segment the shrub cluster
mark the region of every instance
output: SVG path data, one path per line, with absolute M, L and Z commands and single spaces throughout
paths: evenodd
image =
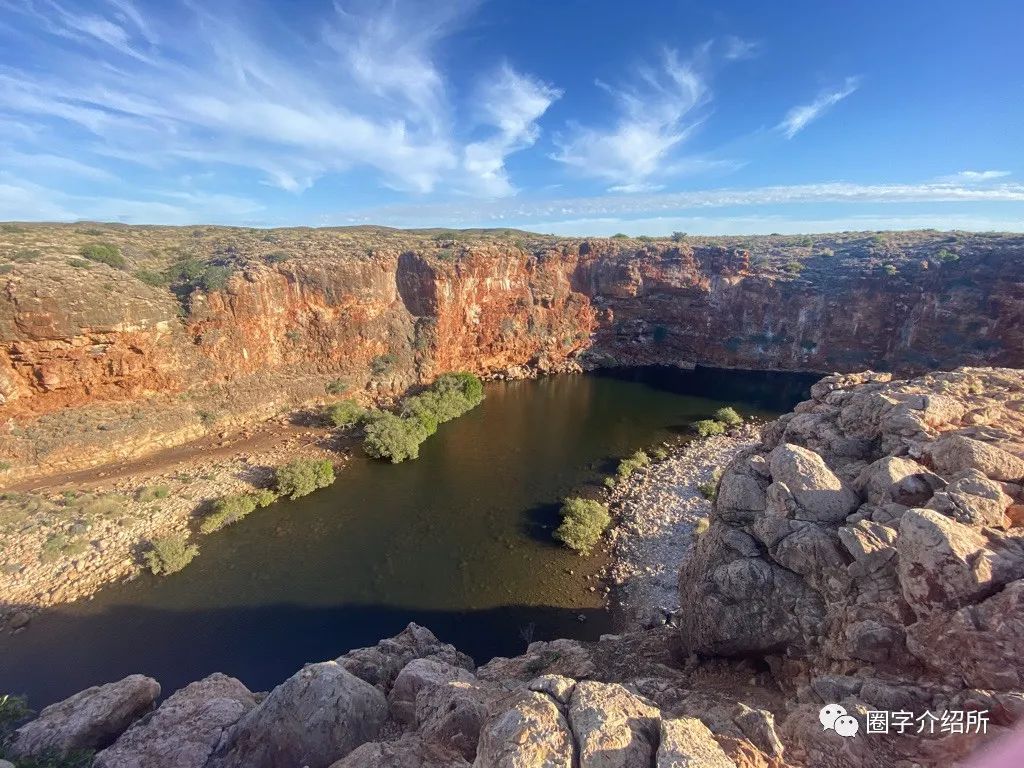
M 743 417 L 733 408 L 728 406 L 719 409 L 713 414 L 713 419 L 724 424 L 728 427 L 732 427 L 739 426 L 743 421 Z
M 616 473 L 619 479 L 624 480 L 631 476 L 637 470 L 650 465 L 651 460 L 648 454 L 642 450 L 637 450 L 630 456 L 620 461 Z
M 364 451 L 371 457 L 389 460 L 394 463 L 417 458 L 420 444 L 435 432 L 439 424 L 455 419 L 478 405 L 483 400 L 483 386 L 479 378 L 469 373 L 452 373 L 441 376 L 425 391 L 404 401 L 398 414 L 387 412 L 377 412 L 365 418 Z
M 354 425 L 363 419 L 366 414 L 366 410 L 353 400 L 344 400 L 329 406 L 325 409 L 324 414 L 328 421 L 336 427 L 342 428 Z
M 319 489 L 327 487 L 335 481 L 334 467 L 331 460 L 297 459 L 276 469 L 276 487 L 278 495 L 294 500 L 307 495 Z
M 94 243 L 83 247 L 80 252 L 82 256 L 89 260 L 106 264 L 119 269 L 124 269 L 127 265 L 126 259 L 121 255 L 117 246 L 109 243 Z
M 144 554 L 145 563 L 154 575 L 167 575 L 175 573 L 186 567 L 199 553 L 198 546 L 188 543 L 185 535 L 174 534 L 152 540 L 151 549 Z
M 214 502 L 212 511 L 201 520 L 200 531 L 204 534 L 212 533 L 245 517 L 256 509 L 268 506 L 277 499 L 276 494 L 269 489 L 261 489 L 254 492 L 224 496 Z
M 597 501 L 578 497 L 565 499 L 561 511 L 562 521 L 554 533 L 554 537 L 579 554 L 588 554 L 598 542 L 612 520 L 606 506 Z
M 696 431 L 701 438 L 706 438 L 711 436 L 724 434 L 726 427 L 722 422 L 710 419 L 698 420 L 694 425 Z

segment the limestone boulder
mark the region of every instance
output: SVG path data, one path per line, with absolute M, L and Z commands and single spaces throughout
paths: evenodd
M 154 679 L 140 675 L 131 675 L 119 681 L 86 689 L 62 701 L 46 707 L 37 718 L 18 729 L 15 733 L 11 752 L 17 757 L 28 757 L 51 751 L 62 754 L 74 749 L 102 749 L 113 743 L 137 720 L 151 710 L 160 693 L 160 685 Z
M 651 765 L 658 750 L 660 713 L 657 707 L 618 684 L 608 684 L 591 681 L 579 681 L 575 687 L 568 709 L 568 720 L 579 748 L 579 768 L 644 768 Z
M 488 715 L 481 731 L 474 768 L 572 768 L 575 764 L 573 734 L 564 716 L 550 697 L 539 693 L 519 690 L 495 702 L 489 709 Z
M 460 652 L 453 646 L 442 642 L 428 629 L 411 622 L 403 631 L 394 637 L 381 640 L 376 646 L 352 650 L 336 660 L 336 662 L 353 674 L 387 693 L 398 674 L 409 662 L 419 658 L 429 658 L 440 662 L 472 671 L 474 666 L 471 658 Z
M 730 759 L 715 739 L 713 734 L 699 719 L 688 717 L 660 721 L 660 741 L 656 754 L 655 768 L 736 768 L 736 763 Z
M 306 766 L 310 768 L 325 768 L 364 743 L 375 739 L 386 721 L 388 708 L 384 695 L 374 686 L 352 674 L 335 661 L 308 665 L 276 688 L 255 708 L 247 713 L 229 732 L 210 764 L 210 768 L 276 768 L 280 766 Z
M 257 705 L 254 697 L 240 681 L 219 673 L 189 685 L 173 694 L 150 716 L 135 723 L 114 744 L 97 755 L 93 768 L 203 768 L 226 731 Z
M 417 696 L 421 693 L 428 694 L 432 690 L 453 681 L 475 683 L 477 677 L 464 669 L 429 658 L 420 658 L 412 661 L 403 668 L 396 678 L 388 696 L 388 701 L 392 717 L 400 723 L 411 724 L 416 721 Z
M 774 449 L 768 457 L 773 483 L 783 483 L 789 491 L 799 507 L 798 518 L 814 522 L 841 522 L 860 505 L 860 500 L 856 493 L 841 480 L 827 465 L 822 457 L 813 451 L 796 445 L 785 443 Z
M 433 742 L 413 734 L 408 734 L 397 740 L 386 742 L 373 742 L 362 745 L 340 760 L 332 764 L 329 768 L 469 768 L 471 764 L 458 754 L 450 752 Z

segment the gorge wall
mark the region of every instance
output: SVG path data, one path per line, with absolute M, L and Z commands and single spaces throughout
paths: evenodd
M 656 364 L 843 372 L 873 368 L 905 373 L 964 365 L 1024 365 L 1024 285 L 1020 272 L 1024 237 L 927 233 L 754 238 L 741 242 L 702 240 L 559 239 L 516 233 L 412 233 L 375 229 L 274 231 L 117 227 L 84 231 L 73 226 L 29 225 L 0 236 L 8 264 L 0 276 L 0 410 L 11 438 L 5 459 L 45 464 L 47 453 L 23 429 L 58 411 L 113 403 L 160 404 L 164 412 L 183 411 L 162 430 L 192 436 L 212 419 L 201 406 L 211 391 L 221 391 L 215 420 L 245 413 L 250 417 L 281 406 L 281 392 L 300 402 L 322 396 L 328 380 L 349 391 L 392 396 L 450 369 L 509 376 L 601 366 Z M 216 287 L 161 285 L 159 278 L 184 257 L 231 275 Z M 101 235 L 126 257 L 120 268 L 68 257 Z

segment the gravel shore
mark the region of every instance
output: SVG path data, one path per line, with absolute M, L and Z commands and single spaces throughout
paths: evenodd
M 678 609 L 678 575 L 683 559 L 694 543 L 696 525 L 710 513 L 713 504 L 699 491 L 699 486 L 712 481 L 716 470 L 724 468 L 738 452 L 759 442 L 760 426 L 748 424 L 735 429 L 728 435 L 695 440 L 675 449 L 668 458 L 635 475 L 615 489 L 610 502 L 619 522 L 611 532 L 613 560 L 605 576 L 618 590 L 623 610 L 624 631 L 664 623 L 667 614 Z

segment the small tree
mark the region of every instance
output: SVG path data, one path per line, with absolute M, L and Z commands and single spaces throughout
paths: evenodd
M 713 416 L 714 420 L 722 423 L 730 427 L 738 426 L 743 423 L 743 418 L 733 407 L 724 407 L 715 411 Z
M 186 567 L 199 554 L 199 547 L 188 543 L 184 535 L 173 534 L 155 539 L 151 541 L 152 548 L 143 555 L 146 563 L 154 575 L 167 575 L 175 573 Z
M 562 521 L 554 533 L 555 538 L 580 554 L 588 554 L 598 542 L 611 521 L 607 507 L 599 502 L 574 496 L 565 500 L 561 509 Z
M 127 265 L 126 259 L 121 255 L 117 246 L 109 243 L 95 243 L 83 247 L 80 252 L 83 257 L 92 261 L 106 264 L 119 269 L 124 269 Z
M 246 517 L 256 509 L 267 506 L 277 499 L 276 494 L 268 489 L 260 489 L 252 493 L 229 495 L 216 500 L 211 513 L 205 516 L 200 524 L 200 531 L 204 534 L 209 534 Z
M 276 469 L 276 486 L 278 494 L 293 500 L 309 494 L 315 491 L 330 486 L 335 480 L 334 466 L 330 460 L 297 459 Z
M 328 420 L 336 427 L 342 428 L 352 426 L 361 420 L 365 414 L 365 409 L 353 400 L 345 400 L 328 406 L 325 410 L 325 414 Z
M 424 426 L 416 419 L 405 419 L 389 412 L 380 412 L 365 427 L 364 451 L 373 458 L 387 459 L 394 463 L 399 463 L 408 459 L 418 458 L 419 446 L 427 436 Z

